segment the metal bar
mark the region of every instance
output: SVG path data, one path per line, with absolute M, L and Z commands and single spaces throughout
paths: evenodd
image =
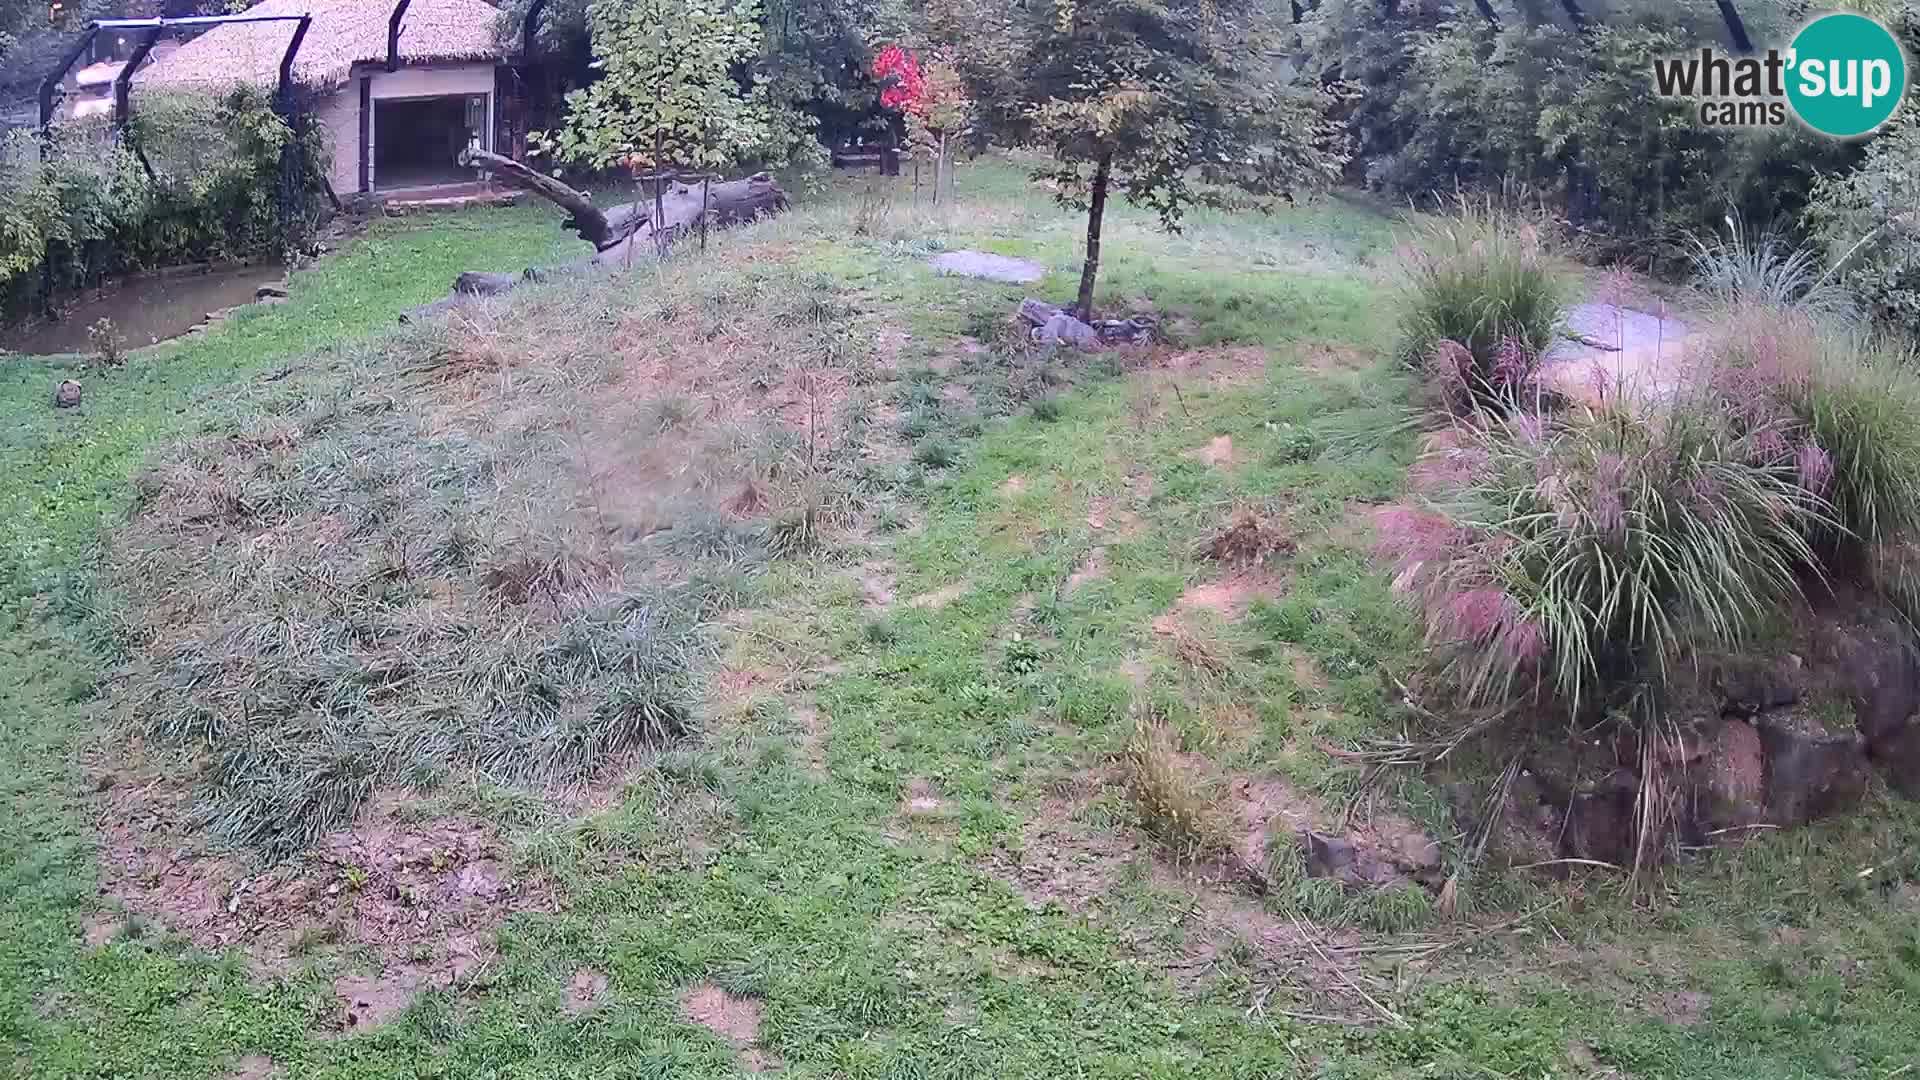
M 293 80 L 292 73 L 293 64 L 311 24 L 311 15 L 303 15 L 299 19 L 287 49 L 282 58 L 279 68 L 279 83 L 276 94 L 284 100 L 290 97 Z
M 67 73 L 83 53 L 91 47 L 98 34 L 101 24 L 96 22 L 91 24 L 81 38 L 64 56 L 59 66 L 48 74 L 40 87 L 39 98 L 39 124 L 43 131 L 52 123 L 56 94 Z
M 364 76 L 359 79 L 359 129 L 358 190 L 363 194 L 371 191 L 372 111 L 370 92 L 371 78 Z
M 124 129 L 129 119 L 130 107 L 130 92 L 132 76 L 140 65 L 144 63 L 166 27 L 158 25 L 150 29 L 134 50 L 115 78 L 113 86 L 114 94 L 114 123 L 116 127 Z
M 295 21 L 309 16 L 292 14 L 280 15 L 239 15 L 197 16 L 178 18 L 100 20 L 92 24 L 93 28 L 115 30 L 123 29 L 180 28 L 190 28 L 240 23 Z
M 386 67 L 387 72 L 396 72 L 400 67 L 399 44 L 402 21 L 409 7 L 410 0 L 397 0 L 389 20 L 388 35 L 388 57 Z
M 547 0 L 533 0 L 523 21 L 521 39 L 522 45 L 521 54 L 522 60 L 532 55 L 534 38 L 538 29 L 539 20 L 547 4 Z

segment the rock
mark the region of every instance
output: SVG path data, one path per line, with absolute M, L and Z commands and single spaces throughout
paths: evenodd
M 1898 737 L 1913 724 L 1916 712 L 1920 712 L 1920 661 L 1910 635 L 1896 615 L 1875 612 L 1845 624 L 1822 627 L 1820 646 L 1834 669 L 1840 687 L 1855 708 L 1857 728 L 1872 746 Z
M 1865 795 L 1870 769 L 1862 736 L 1855 733 L 1829 733 L 1814 720 L 1796 713 L 1766 716 L 1756 723 L 1766 760 L 1767 792 L 1767 816 L 1775 825 L 1796 826 L 1855 807 Z
M 1896 736 L 1888 738 L 1872 748 L 1872 756 L 1885 774 L 1889 784 L 1896 792 L 1909 799 L 1920 799 L 1920 725 L 1910 725 Z
M 1065 345 L 1081 349 L 1097 349 L 1101 347 L 1101 339 L 1093 327 L 1073 316 L 1063 312 L 1056 315 L 1033 333 L 1034 339 L 1044 346 Z
M 970 250 L 959 250 L 941 254 L 930 260 L 936 272 L 1018 284 L 1029 284 L 1040 280 L 1046 275 L 1046 267 L 1032 261 Z
M 522 275 L 468 271 L 461 273 L 456 279 L 453 285 L 453 292 L 466 295 L 487 296 L 497 295 L 510 291 L 521 283 L 524 279 Z
M 1569 805 L 1561 842 L 1562 854 L 1567 857 L 1603 862 L 1623 867 L 1632 866 L 1638 838 L 1634 809 L 1638 791 L 1638 776 L 1630 770 L 1618 767 L 1597 785 L 1573 795 Z
M 1140 345 L 1150 343 L 1157 327 L 1157 321 L 1150 316 L 1137 316 L 1122 320 L 1098 320 L 1092 325 L 1103 342 Z
M 255 300 L 286 299 L 290 296 L 288 285 L 284 282 L 262 284 L 256 289 Z
M 1028 298 L 1021 302 L 1018 312 L 1019 317 L 1036 327 L 1042 327 L 1063 313 L 1063 309 L 1057 306 L 1038 299 Z
M 1775 709 L 1791 706 L 1799 702 L 1806 686 L 1804 663 L 1799 656 L 1789 655 L 1775 660 L 1732 659 L 1724 662 L 1713 675 L 1712 684 L 1721 697 L 1723 713 L 1748 718 Z
M 1710 832 L 1760 823 L 1766 818 L 1766 758 L 1761 736 L 1754 726 L 1742 720 L 1728 720 L 1701 738 L 1702 755 L 1695 766 L 1694 821 L 1703 831 Z
M 1331 878 L 1350 888 L 1374 888 L 1394 883 L 1402 878 L 1391 852 L 1383 853 L 1347 838 L 1306 831 L 1300 835 L 1309 877 Z
M 70 408 L 80 406 L 82 399 L 82 386 L 78 381 L 69 379 L 60 382 L 57 386 L 53 395 L 53 405 L 57 408 Z
M 1489 859 L 1497 865 L 1508 867 L 1534 865 L 1550 861 L 1558 856 L 1558 844 L 1562 831 L 1561 805 L 1547 798 L 1537 778 L 1529 773 L 1522 773 L 1511 786 L 1503 803 L 1491 811 L 1496 816 L 1490 827 L 1486 851 Z M 1469 836 L 1476 836 L 1485 823 L 1482 816 L 1487 813 L 1486 792 L 1472 784 L 1451 785 L 1448 794 L 1456 818 Z

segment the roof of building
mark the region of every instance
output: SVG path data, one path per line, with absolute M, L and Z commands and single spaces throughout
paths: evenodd
M 394 0 L 263 0 L 247 9 L 247 15 L 312 15 L 313 21 L 294 63 L 295 82 L 321 89 L 331 89 L 348 81 L 353 65 L 387 60 L 387 33 Z M 277 81 L 278 67 L 297 24 L 291 22 L 225 24 L 211 29 L 134 76 L 137 84 L 199 85 L 210 86 L 246 82 L 270 85 Z M 485 0 L 410 0 L 399 38 L 401 61 L 412 63 L 498 60 L 505 54 L 494 32 L 499 11 Z

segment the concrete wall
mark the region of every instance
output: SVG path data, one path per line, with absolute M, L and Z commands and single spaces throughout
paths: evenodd
M 357 81 L 350 81 L 319 103 L 316 118 L 320 124 L 330 152 L 330 183 L 337 196 L 345 198 L 359 191 L 358 163 L 359 159 L 359 106 Z
M 336 193 L 343 197 L 359 192 L 359 87 L 361 77 L 371 78 L 371 97 L 376 100 L 482 94 L 488 98 L 488 118 L 483 137 L 491 143 L 494 111 L 495 64 L 490 61 L 459 65 L 408 67 L 389 73 L 381 67 L 357 67 L 349 80 L 320 104 L 318 117 L 325 130 L 331 154 L 330 180 Z M 379 133 L 370 120 L 371 137 L 377 145 Z

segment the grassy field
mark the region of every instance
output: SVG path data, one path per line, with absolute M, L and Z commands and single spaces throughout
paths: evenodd
M 11 360 L 1 396 L 9 592 L 20 615 L 0 654 L 0 753 L 12 811 L 0 825 L 0 1028 L 12 1074 L 37 1077 L 715 1077 L 776 1070 L 813 1077 L 1904 1076 L 1920 1065 L 1920 814 L 1877 791 L 1866 813 L 1704 856 L 1633 897 L 1605 872 L 1565 880 L 1466 866 L 1442 777 L 1398 774 L 1366 787 L 1333 750 L 1407 725 L 1390 688 L 1422 667 L 1417 632 L 1369 556 L 1369 508 L 1397 497 L 1418 445 L 1405 381 L 1383 362 L 1393 343 L 1392 222 L 1366 207 L 1329 200 L 1270 218 L 1201 214 L 1176 238 L 1127 211 L 1110 224 L 1104 302 L 1156 311 L 1176 341 L 1149 354 L 1035 355 L 1005 323 L 1021 289 L 932 275 L 926 256 L 962 246 L 1033 258 L 1053 270 L 1038 292 L 1066 300 L 1081 226 L 1002 163 L 963 169 L 960 204 L 941 217 L 853 181 L 692 255 L 587 289 L 544 289 L 437 327 L 382 331 L 394 311 L 439 293 L 454 271 L 543 262 L 563 240 L 540 207 L 386 225 L 297 281 L 294 300 L 89 382 L 79 416 L 46 408 L 51 365 Z M 1338 830 L 1346 813 L 1371 837 L 1432 835 L 1442 850 L 1431 880 L 1354 893 L 1300 874 L 1295 829 Z

